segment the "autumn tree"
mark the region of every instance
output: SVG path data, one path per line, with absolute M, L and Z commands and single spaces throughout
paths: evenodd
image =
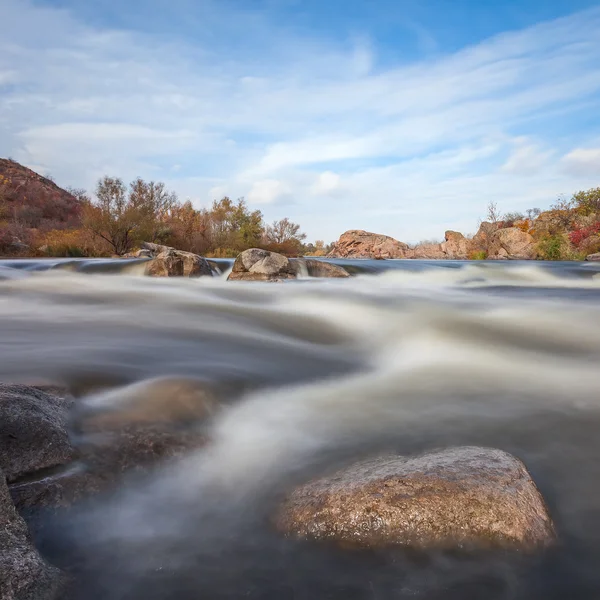
M 306 238 L 306 234 L 300 232 L 300 225 L 292 222 L 287 217 L 275 222 L 265 228 L 265 242 L 271 249 L 287 254 L 296 254 L 300 252 L 303 240 Z
M 175 195 L 166 191 L 163 183 L 148 182 L 138 179 L 132 182 L 128 190 L 121 179 L 105 176 L 98 182 L 96 190 L 96 201 L 87 203 L 84 209 L 83 225 L 96 236 L 106 241 L 115 253 L 121 255 L 131 250 L 135 243 L 143 240 L 150 241 L 157 241 L 163 232 L 166 217 L 177 201 Z

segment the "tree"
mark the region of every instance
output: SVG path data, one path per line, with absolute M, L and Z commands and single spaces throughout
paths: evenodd
M 586 215 L 600 212 L 600 187 L 594 188 L 585 191 L 580 191 L 573 195 L 571 202 L 575 205 L 580 212 Z
M 495 224 L 502 220 L 500 212 L 499 213 L 496 202 L 490 201 L 487 207 L 487 221 Z
M 300 225 L 293 223 L 287 217 L 278 221 L 274 221 L 272 225 L 266 227 L 266 233 L 267 240 L 272 243 L 279 244 L 283 244 L 290 241 L 303 241 L 306 237 L 305 233 L 300 233 Z
M 129 185 L 129 192 L 121 179 L 106 176 L 99 180 L 96 190 L 97 201 L 86 203 L 83 216 L 83 225 L 96 236 L 106 241 L 117 255 L 122 255 L 129 251 L 135 243 L 144 240 L 156 241 L 167 227 L 165 222 L 170 210 L 176 205 L 177 200 L 175 195 L 166 191 L 163 183 L 145 182 L 138 178 Z

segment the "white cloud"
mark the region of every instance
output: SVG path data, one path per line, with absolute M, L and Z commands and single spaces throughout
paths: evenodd
M 40 7 L 29 0 L 3 0 L 3 34 L 0 40 L 0 87 L 0 118 L 0 153 L 51 172 L 61 184 L 92 188 L 96 178 L 107 172 L 127 178 L 139 176 L 163 179 L 181 195 L 203 205 L 225 194 L 259 204 L 269 219 L 289 216 L 300 222 L 311 238 L 331 239 L 347 228 L 379 229 L 408 241 L 440 236 L 445 228 L 472 229 L 488 201 L 495 198 L 504 210 L 548 205 L 559 194 L 597 184 L 600 125 L 579 127 L 578 116 L 597 116 L 600 102 L 600 10 L 595 9 L 518 31 L 506 33 L 448 55 L 441 55 L 429 33 L 416 27 L 424 45 L 439 53 L 421 61 L 377 68 L 378 47 L 365 34 L 344 43 L 277 30 L 258 13 L 238 14 L 207 2 L 206 23 L 200 27 L 194 44 L 136 32 L 94 28 L 77 20 L 66 11 Z M 213 23 L 219 23 L 220 37 L 234 41 L 214 49 Z M 234 32 L 249 33 L 236 47 Z M 569 134 L 554 134 L 558 121 Z
M 576 176 L 590 176 L 600 178 L 600 148 L 576 148 L 563 157 L 562 161 L 562 165 L 565 172 Z
M 535 143 L 531 143 L 527 138 L 519 138 L 514 142 L 515 146 L 507 160 L 502 166 L 502 171 L 509 174 L 528 176 L 534 176 L 541 172 L 544 166 L 547 165 L 552 156 L 552 152 L 544 149 Z
M 250 203 L 261 204 L 269 204 L 277 202 L 290 197 L 291 193 L 291 190 L 288 185 L 284 182 L 273 179 L 267 179 L 254 182 L 249 193 L 247 198 Z

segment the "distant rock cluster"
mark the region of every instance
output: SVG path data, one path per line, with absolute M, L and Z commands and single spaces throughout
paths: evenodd
M 444 241 L 440 243 L 425 243 L 412 247 L 391 237 L 359 230 L 351 230 L 342 234 L 328 255 L 331 258 L 364 259 L 423 259 L 436 260 L 443 259 L 466 260 L 472 258 L 476 252 L 484 252 L 487 259 L 535 259 L 535 247 L 533 235 L 516 227 L 504 227 L 499 223 L 483 222 L 476 235 L 469 239 L 459 232 L 446 231 Z

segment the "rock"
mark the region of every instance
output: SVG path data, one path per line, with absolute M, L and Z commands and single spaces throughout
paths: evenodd
M 445 231 L 445 241 L 440 246 L 442 251 L 447 259 L 462 260 L 467 259 L 470 252 L 470 242 L 466 239 L 462 233 L 451 231 Z
M 19 516 L 12 502 L 5 480 L 4 474 L 0 470 L 0 599 L 5 600 L 52 600 L 57 598 L 63 587 L 65 580 L 59 570 L 51 566 L 44 561 L 32 544 L 27 526 L 23 519 Z
M 157 277 L 189 277 L 212 276 L 212 271 L 206 259 L 192 253 L 180 251 L 170 248 L 161 252 L 153 259 L 146 264 L 145 275 Z
M 500 450 L 474 447 L 458 447 L 411 458 L 392 455 L 373 458 L 353 465 L 335 474 L 308 483 L 294 490 L 283 504 L 275 520 L 278 529 L 293 536 L 371 547 L 401 545 L 419 548 L 487 547 L 505 547 L 531 549 L 548 545 L 554 538 L 554 529 L 543 499 L 525 467 L 518 459 Z
M 124 473 L 146 472 L 156 464 L 179 456 L 206 443 L 206 435 L 200 426 L 221 407 L 216 397 L 203 381 L 189 378 L 161 377 L 90 395 L 80 400 L 73 411 L 72 425 L 78 440 L 78 461 L 39 477 L 32 477 L 11 485 L 10 490 L 17 508 L 24 514 L 29 514 L 41 508 L 65 507 L 88 495 L 116 487 Z
M 227 280 L 239 280 L 258 281 L 273 280 L 292 279 L 296 277 L 296 269 L 293 267 L 288 258 L 280 254 L 256 248 L 252 248 L 244 251 L 236 259 Z
M 418 244 L 411 252 L 407 257 L 408 258 L 433 260 L 444 259 L 446 258 L 446 255 L 442 249 L 441 244 L 431 243 L 426 243 L 422 244 Z
M 587 261 L 600 261 L 600 252 L 592 254 L 590 254 L 584 259 Z
M 389 236 L 367 232 L 362 230 L 350 230 L 342 234 L 327 257 L 350 258 L 388 258 L 392 259 L 397 258 L 406 258 L 411 251 L 408 245 Z
M 491 236 L 501 227 L 501 223 L 483 222 L 482 221 L 477 232 L 471 241 L 470 248 L 471 251 L 485 251 L 487 254 L 491 240 Z
M 514 227 L 499 229 L 491 234 L 488 250 L 488 259 L 499 259 L 506 258 L 527 260 L 535 257 L 535 248 L 534 239 L 530 234 Z
M 37 388 L 28 386 L 0 384 L 0 466 L 9 482 L 30 473 L 68 463 L 73 459 L 74 450 L 69 440 L 67 429 L 68 415 L 73 400 L 52 396 Z
M 302 258 L 290 260 L 298 275 L 303 272 L 308 274 L 309 277 L 324 278 L 347 278 L 350 276 L 348 272 L 340 266 L 320 260 Z

